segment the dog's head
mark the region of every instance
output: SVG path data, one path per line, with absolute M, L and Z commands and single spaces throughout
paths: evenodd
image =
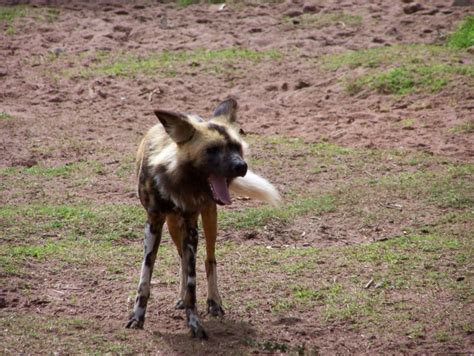
M 197 175 L 196 179 L 206 182 L 206 189 L 215 202 L 222 205 L 232 204 L 228 187 L 233 178 L 246 176 L 247 165 L 244 159 L 245 142 L 239 136 L 235 127 L 236 122 L 237 102 L 233 99 L 227 99 L 218 105 L 209 121 L 205 121 L 196 116 L 182 114 L 166 111 L 156 110 L 155 113 L 167 133 L 177 146 L 176 163 L 177 171 L 184 175 L 188 171 L 192 172 L 191 176 Z M 190 166 L 190 170 L 185 168 Z

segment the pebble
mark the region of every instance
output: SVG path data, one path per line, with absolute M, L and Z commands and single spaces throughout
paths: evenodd
M 435 8 L 431 8 L 433 9 L 429 9 L 420 13 L 423 15 L 434 15 L 438 13 L 439 11 L 439 9 Z
M 303 89 L 304 88 L 312 86 L 307 82 L 302 80 L 299 80 L 296 84 L 294 88 L 295 88 L 295 90 Z
M 304 13 L 302 11 L 296 10 L 288 10 L 288 11 L 284 13 L 284 16 L 290 17 L 291 18 L 300 16 Z
M 474 6 L 474 0 L 454 0 L 452 6 Z
M 403 7 L 403 12 L 406 14 L 412 14 L 419 11 L 424 9 L 422 5 L 418 3 L 414 3 L 407 5 Z
M 320 10 L 317 6 L 309 4 L 308 5 L 304 5 L 303 10 L 304 13 L 318 13 Z

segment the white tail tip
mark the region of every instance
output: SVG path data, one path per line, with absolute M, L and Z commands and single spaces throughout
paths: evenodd
M 233 180 L 232 181 L 229 188 L 233 192 L 239 195 L 248 197 L 262 201 L 270 204 L 274 206 L 279 206 L 282 202 L 281 196 L 273 185 L 264 178 L 255 174 L 251 171 L 249 169 L 244 177 L 238 177 Z

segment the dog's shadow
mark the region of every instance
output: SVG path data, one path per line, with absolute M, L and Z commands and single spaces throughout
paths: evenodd
M 182 332 L 172 333 L 160 332 L 160 337 L 169 345 L 172 350 L 178 354 L 182 354 L 186 355 L 191 354 L 200 355 L 207 354 L 232 354 L 244 350 L 247 342 L 255 337 L 255 331 L 249 323 L 236 321 L 225 319 L 212 319 L 202 323 L 208 334 L 208 340 L 201 340 L 191 336 L 191 332 L 186 332 L 184 328 Z

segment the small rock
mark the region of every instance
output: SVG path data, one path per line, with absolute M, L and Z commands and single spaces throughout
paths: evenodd
M 113 31 L 126 33 L 130 33 L 132 30 L 132 28 L 127 26 L 120 25 L 116 25 L 113 27 Z
M 38 164 L 38 163 L 35 159 L 31 158 L 23 160 L 14 163 L 14 166 L 21 166 L 25 167 L 30 168 Z
M 64 48 L 58 47 L 51 50 L 51 52 L 57 57 L 61 54 L 66 52 L 66 50 Z
M 303 10 L 304 13 L 318 13 L 320 10 L 317 6 L 309 4 L 308 5 L 304 5 Z
M 288 10 L 288 11 L 284 13 L 284 16 L 290 17 L 291 18 L 300 16 L 304 13 L 302 11 L 296 10 Z
M 257 233 L 253 231 L 249 231 L 251 232 L 247 232 L 244 234 L 244 238 L 248 240 L 253 239 L 257 237 Z
M 275 84 L 269 84 L 267 85 L 263 88 L 267 91 L 276 91 L 278 90 L 278 86 Z
M 427 28 L 423 30 L 423 33 L 431 33 L 434 31 L 432 30 L 433 29 Z
M 460 276 L 456 278 L 456 281 L 460 282 L 458 281 L 462 281 L 466 278 L 464 276 Z
M 119 10 L 115 11 L 115 14 L 120 15 L 127 15 L 129 14 L 128 11 L 124 10 Z
M 98 90 L 97 93 L 101 98 L 106 99 L 108 95 L 106 94 L 108 93 L 101 91 L 103 90 Z
M 48 98 L 48 102 L 57 103 L 64 102 L 65 100 L 63 96 L 64 95 L 59 94 L 54 96 L 49 99 Z
M 301 80 L 299 80 L 295 86 L 295 90 L 297 90 L 305 88 L 311 86 L 308 82 Z
M 252 28 L 247 32 L 250 33 L 260 33 L 264 31 L 260 28 Z
M 412 14 L 421 10 L 423 10 L 423 6 L 421 4 L 417 3 L 411 3 L 413 4 L 409 4 L 403 7 L 403 12 L 406 14 Z
M 6 68 L 0 68 L 0 77 L 3 77 L 8 75 L 8 72 Z
M 381 43 L 379 44 L 385 43 L 385 40 L 382 38 L 378 37 L 374 37 L 372 40 L 373 43 Z
M 474 0 L 454 0 L 452 6 L 474 6 Z
M 289 88 L 288 83 L 284 82 L 283 84 L 282 82 L 281 89 L 281 90 L 285 91 L 289 90 L 287 89 Z
M 435 8 L 431 8 L 433 9 L 429 9 L 420 13 L 423 15 L 434 15 L 439 12 L 439 9 Z
M 211 23 L 212 22 L 208 19 L 204 18 L 199 18 L 201 19 L 197 19 L 196 22 L 196 23 L 203 24 Z

